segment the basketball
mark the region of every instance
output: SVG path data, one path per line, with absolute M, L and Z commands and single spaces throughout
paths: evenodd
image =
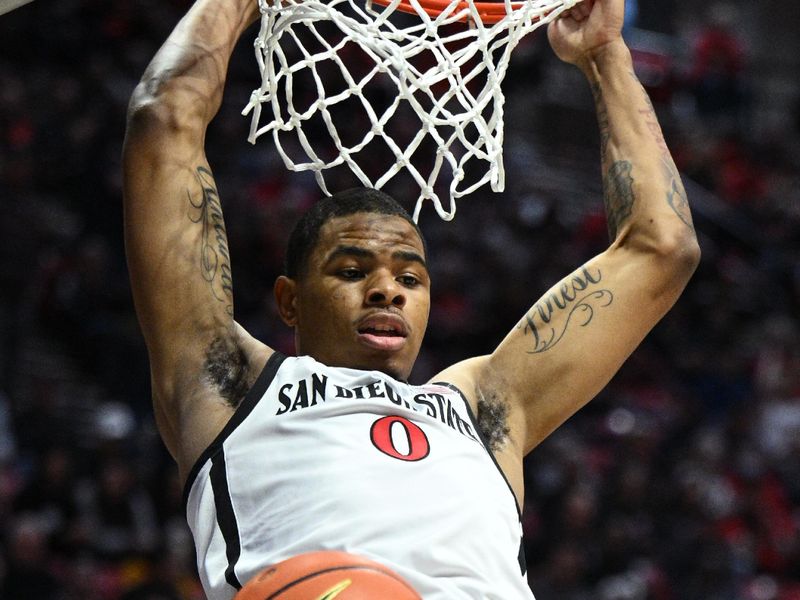
M 404 579 L 387 567 L 369 559 L 340 551 L 316 551 L 295 556 L 263 569 L 239 591 L 233 600 L 421 600 L 420 596 Z

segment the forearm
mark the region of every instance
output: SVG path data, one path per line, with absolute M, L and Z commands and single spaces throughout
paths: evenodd
M 148 66 L 131 99 L 130 112 L 132 116 L 138 111 L 155 108 L 170 111 L 169 117 L 184 124 L 206 126 L 220 107 L 229 60 L 237 41 L 243 32 L 259 15 L 258 0 L 197 0 L 173 31 Z
M 634 74 L 630 52 L 621 40 L 603 46 L 577 64 L 588 78 L 596 103 L 601 139 L 601 154 L 605 202 L 610 236 L 615 244 L 643 244 L 646 249 L 657 249 L 663 244 L 692 246 L 695 238 L 687 197 L 677 169 L 666 144 L 653 107 L 646 92 Z

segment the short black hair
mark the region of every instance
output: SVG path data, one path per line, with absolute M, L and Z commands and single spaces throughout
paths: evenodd
M 427 257 L 427 245 L 420 229 L 406 210 L 388 194 L 374 188 L 352 188 L 322 199 L 315 203 L 298 221 L 289 237 L 284 267 L 284 274 L 293 279 L 303 275 L 308 265 L 308 260 L 318 242 L 321 228 L 332 218 L 346 216 L 357 213 L 370 213 L 401 217 L 413 226 L 422 241 L 424 253 Z

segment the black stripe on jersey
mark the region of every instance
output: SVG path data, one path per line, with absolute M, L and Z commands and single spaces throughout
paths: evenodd
M 213 489 L 217 521 L 226 546 L 226 556 L 228 563 L 225 573 L 225 580 L 238 591 L 242 586 L 235 573 L 235 567 L 241 554 L 241 544 L 238 527 L 228 487 L 224 450 L 222 450 L 212 457 L 212 465 L 210 471 L 210 481 Z
M 287 357 L 283 354 L 276 351 L 271 355 L 255 382 L 230 419 L 215 439 L 200 456 L 191 469 L 184 485 L 183 494 L 183 507 L 185 513 L 187 507 L 189 494 L 192 486 L 201 468 L 217 454 L 221 452 L 222 446 L 227 437 L 241 424 L 252 411 L 263 396 L 275 377 L 280 366 Z

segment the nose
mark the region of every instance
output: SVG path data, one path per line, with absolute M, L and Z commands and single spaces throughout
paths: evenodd
M 393 306 L 401 308 L 406 304 L 406 296 L 402 287 L 394 278 L 392 274 L 376 274 L 370 281 L 366 293 L 366 304 L 372 306 Z

